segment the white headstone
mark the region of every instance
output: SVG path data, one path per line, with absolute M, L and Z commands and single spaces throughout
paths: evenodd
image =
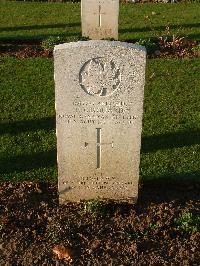
M 85 200 L 96 198 L 120 200 L 136 200 L 138 192 L 138 186 L 141 139 L 145 69 L 146 53 L 144 47 L 116 41 L 90 41 L 64 44 L 56 46 L 54 51 L 55 69 L 56 107 L 58 175 L 60 202 Z
M 91 39 L 99 39 L 112 38 L 117 40 L 118 38 L 118 27 L 119 5 L 119 0 L 82 0 L 81 3 L 81 9 L 82 31 L 82 36 L 88 37 Z

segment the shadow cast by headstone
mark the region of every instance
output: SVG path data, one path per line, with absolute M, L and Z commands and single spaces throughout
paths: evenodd
M 194 171 L 196 172 L 183 173 L 177 174 L 177 173 L 165 175 L 166 176 L 160 176 L 155 179 L 144 180 L 149 177 L 144 177 L 140 182 L 137 205 L 140 210 L 147 208 L 153 203 L 167 203 L 171 202 L 179 205 L 183 204 L 187 201 L 192 200 L 196 201 L 200 200 L 200 193 L 199 195 L 200 187 L 200 171 Z
M 42 152 L 30 154 L 24 154 L 17 156 L 10 157 L 0 158 L 0 174 L 6 174 L 16 172 L 30 171 L 36 169 L 48 167 L 56 165 L 56 149 L 53 150 Z M 6 134 L 15 135 L 19 134 L 23 132 L 27 132 L 40 130 L 44 130 L 48 131 L 53 129 L 55 129 L 55 117 L 47 117 L 38 119 L 19 121 L 9 122 L 5 121 L 1 123 L 0 131 L 0 135 Z
M 200 129 L 191 130 L 180 132 L 168 133 L 160 135 L 147 136 L 143 136 L 142 139 L 142 145 L 141 152 L 144 153 L 152 152 L 158 150 L 166 149 L 179 148 L 186 146 L 194 145 L 196 144 L 200 144 Z
M 69 38 L 74 37 L 80 37 L 81 39 L 81 32 L 67 32 L 67 31 L 64 33 L 57 33 L 53 34 L 49 33 L 45 34 L 40 34 L 28 36 L 21 34 L 22 35 L 4 36 L 0 37 L 0 43 L 3 44 L 8 44 L 6 43 L 14 44 L 18 44 L 16 45 L 23 44 L 40 44 L 40 42 L 50 37 L 58 37 L 58 36 L 62 38 L 62 37 L 67 39 L 69 36 Z
M 134 209 L 138 215 L 142 213 L 149 212 L 147 211 L 151 206 L 152 204 L 156 204 L 156 205 L 168 203 L 172 204 L 176 209 L 176 206 L 185 206 L 186 202 L 190 201 L 198 202 L 200 199 L 200 172 L 194 172 L 178 174 L 167 174 L 164 176 L 160 176 L 150 180 L 144 180 L 149 177 L 144 177 L 139 183 L 138 199 L 135 204 L 128 202 L 129 203 L 121 202 L 109 202 L 104 205 L 108 213 L 114 214 L 117 209 L 122 216 L 130 215 L 130 214 Z
M 18 156 L 8 157 L 4 158 L 0 158 L 0 174 L 7 174 L 11 173 L 16 172 L 30 171 L 34 169 L 45 168 L 51 167 L 56 165 L 56 150 L 52 150 L 48 151 L 30 154 Z
M 174 148 L 178 148 L 191 145 L 200 144 L 200 129 L 189 129 L 191 130 L 162 134 L 150 136 L 142 136 L 142 145 L 141 152 L 143 153 L 152 152 L 158 150 Z M 40 129 L 47 130 L 55 129 L 56 125 L 55 118 L 56 117 L 52 116 L 50 117 L 46 117 L 38 119 L 27 120 L 10 122 L 5 120 L 6 121 L 1 122 L 0 135 L 6 134 L 10 134 L 15 135 L 24 132 L 40 130 Z
M 138 28 L 123 28 L 125 29 L 121 28 L 119 29 L 119 33 L 130 33 L 143 32 L 156 31 L 154 30 L 158 31 L 162 31 L 166 30 L 166 26 L 158 26 L 160 27 L 156 26 L 154 27 L 153 25 L 152 27 L 146 26 L 148 27 Z M 196 23 L 192 24 L 193 23 L 189 24 L 180 24 L 182 25 L 178 24 L 170 25 L 169 26 L 170 31 L 171 29 L 175 29 L 179 30 L 177 29 L 190 28 L 200 28 L 200 23 Z M 188 34 L 187 35 L 188 37 Z
M 23 132 L 40 130 L 41 129 L 46 130 L 50 130 L 55 128 L 55 117 L 51 116 L 53 117 L 46 117 L 38 119 L 27 120 L 10 122 L 5 121 L 1 122 L 0 133 L 0 135 L 7 134 L 11 134 L 15 135 L 20 133 Z
M 148 32 L 153 30 L 151 28 L 147 26 L 148 27 L 140 28 L 127 28 L 119 29 L 119 34 L 128 33 L 133 33 L 144 32 Z
M 200 38 L 200 33 L 198 34 L 188 34 L 187 37 L 189 39 L 199 40 Z
M 28 30 L 34 30 L 47 29 L 62 28 L 67 29 L 65 28 L 80 27 L 81 23 L 79 22 L 75 22 L 73 23 L 66 23 L 50 24 L 34 25 L 25 25 L 10 27 L 0 27 L 0 30 L 3 31 L 11 31 Z

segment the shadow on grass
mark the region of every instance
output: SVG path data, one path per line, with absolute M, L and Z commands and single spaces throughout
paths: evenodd
M 77 22 L 73 23 L 67 23 L 51 24 L 35 25 L 27 25 L 11 27 L 0 27 L 0 30 L 3 31 L 15 31 L 24 30 L 45 29 L 62 28 L 73 27 L 77 27 L 81 25 L 81 23 L 80 22 Z
M 76 22 L 72 23 L 66 23 L 52 24 L 34 25 L 26 25 L 11 27 L 0 27 L 0 30 L 3 31 L 11 31 L 28 30 L 32 30 L 49 29 L 58 28 L 77 27 L 81 26 L 81 23 L 79 22 Z M 152 27 L 146 26 L 148 27 L 140 28 L 130 28 L 120 29 L 119 31 L 120 33 L 137 32 L 143 32 L 155 30 L 166 30 L 166 26 L 162 26 L 156 27 L 158 26 L 153 27 L 152 25 Z M 169 23 L 169 27 L 170 29 L 189 28 L 198 28 L 200 27 L 200 23 L 196 23 L 192 24 L 185 24 L 179 25 L 181 24 L 170 25 Z
M 166 173 L 165 175 L 159 176 L 142 176 L 140 181 L 146 186 L 148 184 L 157 185 L 157 184 L 161 185 L 161 183 L 165 185 L 170 185 L 175 183 L 173 182 L 184 182 L 195 181 L 199 181 L 200 183 L 200 170 L 198 171 L 189 172 L 177 173 Z
M 0 174 L 7 174 L 11 173 L 16 172 L 30 171 L 34 169 L 45 168 L 51 167 L 56 165 L 56 150 L 52 150 L 44 152 L 43 152 L 27 155 L 16 156 L 5 158 L 0 158 Z
M 166 149 L 179 148 L 186 146 L 194 145 L 196 144 L 200 144 L 200 129 L 192 130 L 192 129 L 185 132 L 181 132 L 167 133 L 162 135 L 146 136 L 142 137 L 142 145 L 141 152 L 144 153 L 152 152 L 158 150 Z
M 192 130 L 193 129 L 183 132 L 177 132 L 151 136 L 146 136 L 142 137 L 142 147 L 141 152 L 144 153 L 153 152 L 157 150 L 178 148 L 191 145 L 200 144 L 200 129 Z M 11 173 L 17 171 L 17 172 L 28 171 L 33 169 L 37 169 L 43 167 L 48 167 L 56 165 L 56 150 L 51 150 L 33 154 L 16 156 L 4 158 L 0 159 L 0 174 Z M 11 122 L 7 122 L 1 123 L 0 131 L 0 135 L 7 134 L 14 135 L 22 133 L 20 132 L 25 132 L 41 130 L 50 130 L 55 129 L 55 117 L 48 117 L 35 120 L 19 121 Z M 181 174 L 181 178 L 188 178 L 196 176 L 196 173 L 192 173 L 186 174 Z M 177 179 L 179 177 L 175 174 L 173 178 Z M 148 177 L 144 177 L 144 181 L 150 178 Z
M 128 33 L 141 32 L 145 32 L 161 30 L 161 31 L 166 30 L 166 26 L 158 26 L 160 27 L 154 26 L 156 27 L 152 26 L 153 27 L 146 26 L 148 27 L 138 28 L 129 28 L 119 29 L 119 33 Z M 200 23 L 197 23 L 193 24 L 189 24 L 177 25 L 179 24 L 175 25 L 168 25 L 170 30 L 173 29 L 191 28 L 198 28 L 200 27 Z
M 62 37 L 67 39 L 69 36 L 69 38 L 74 37 L 80 37 L 81 39 L 81 32 L 66 32 L 66 33 L 59 34 L 61 33 L 51 34 L 52 33 L 38 35 L 38 34 L 30 36 L 23 35 L 19 35 L 4 37 L 0 37 L 0 43 L 5 44 L 9 43 L 14 44 L 38 44 L 42 41 L 50 37 Z
M 0 135 L 5 134 L 18 134 L 22 132 L 30 131 L 34 131 L 43 129 L 46 130 L 50 130 L 55 128 L 55 117 L 46 117 L 44 118 L 43 118 L 36 120 L 35 119 L 31 120 L 18 121 L 7 123 L 6 122 L 1 123 L 0 131 Z
M 141 152 L 144 153 L 153 152 L 157 150 L 177 148 L 198 144 L 200 144 L 200 129 L 189 129 L 191 130 L 180 132 L 176 132 L 156 135 L 150 136 L 142 136 L 142 145 Z M 41 130 L 48 130 L 55 129 L 56 125 L 55 117 L 47 117 L 36 120 L 35 119 L 31 120 L 18 121 L 12 122 L 8 122 L 4 121 L 1 125 L 0 130 L 0 135 L 7 134 L 15 135 L 21 133 L 21 132 Z
M 189 39 L 194 39 L 194 40 L 198 39 L 199 41 L 200 37 L 200 33 L 198 34 L 188 34 L 187 37 Z
M 0 38 L 1 43 L 14 42 L 26 42 L 31 43 L 35 41 L 41 41 L 51 36 L 56 37 L 58 36 L 63 37 L 70 37 L 75 36 L 73 37 L 80 36 L 81 38 L 81 30 L 80 28 L 80 32 L 71 32 L 51 34 L 52 33 L 46 34 L 37 34 L 30 36 L 26 36 L 22 34 L 20 35 L 10 36 L 6 37 L 6 36 Z M 24 25 L 13 27 L 1 27 L 0 30 L 3 31 L 9 31 L 13 32 L 22 30 L 30 30 L 51 29 L 62 28 L 64 29 L 76 27 L 80 27 L 81 26 L 80 22 L 76 22 L 74 23 L 67 23 L 39 25 Z M 148 27 L 138 28 L 133 28 L 135 27 L 127 28 L 120 28 L 119 31 L 120 34 L 127 33 L 148 32 L 158 31 L 162 31 L 166 30 L 166 26 L 152 27 L 146 26 Z M 169 25 L 169 28 L 172 29 L 193 28 L 198 28 L 200 27 L 200 23 L 195 23 L 193 24 L 173 25 Z M 185 35 L 190 39 L 199 39 L 200 37 L 200 33 L 197 33 L 193 34 L 183 34 L 181 35 Z M 131 40 L 136 42 L 136 39 Z M 148 38 L 151 37 L 150 35 Z

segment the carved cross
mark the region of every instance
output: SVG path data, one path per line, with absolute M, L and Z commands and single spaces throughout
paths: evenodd
M 97 132 L 97 140 L 96 144 L 97 148 L 97 167 L 96 167 L 97 169 L 101 168 L 101 159 L 102 155 L 101 154 L 101 146 L 104 145 L 111 145 L 112 149 L 114 147 L 114 143 L 113 141 L 109 143 L 102 143 L 101 140 L 101 128 L 96 128 Z M 86 147 L 90 144 L 87 142 L 85 142 L 85 147 Z
M 102 23 L 102 15 L 105 15 L 107 13 L 102 13 L 101 10 L 102 8 L 100 4 L 99 3 L 99 8 L 98 13 L 94 13 L 95 15 L 98 14 L 99 18 L 99 25 L 97 26 L 101 27 Z

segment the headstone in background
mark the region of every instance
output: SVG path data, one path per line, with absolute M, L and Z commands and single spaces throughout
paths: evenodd
M 117 40 L 118 38 L 118 27 L 119 5 L 119 0 L 82 0 L 81 3 L 81 9 L 82 31 L 82 36 L 88 37 L 91 39 L 101 39 L 112 38 Z
M 56 105 L 58 176 L 60 202 L 86 200 L 99 197 L 104 199 L 125 200 L 136 200 L 138 192 L 138 186 L 140 155 L 143 103 L 143 96 L 145 77 L 145 69 L 146 53 L 143 47 L 116 41 L 89 41 L 57 45 L 54 50 L 55 72 Z

